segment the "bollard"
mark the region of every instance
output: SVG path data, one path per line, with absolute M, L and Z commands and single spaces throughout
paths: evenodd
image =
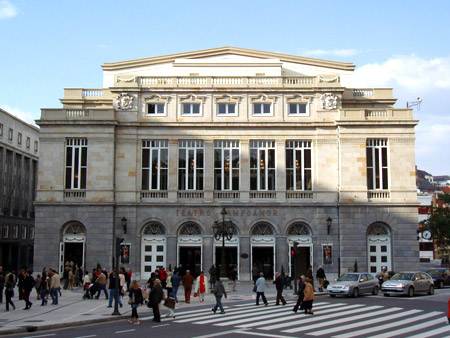
M 448 300 L 447 316 L 447 318 L 450 325 L 450 297 Z

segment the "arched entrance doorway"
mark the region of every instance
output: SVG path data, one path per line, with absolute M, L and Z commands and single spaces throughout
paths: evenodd
M 313 266 L 313 248 L 312 233 L 309 226 L 303 222 L 295 222 L 290 225 L 287 230 L 287 237 L 289 248 L 289 274 L 291 277 L 294 272 L 297 277 L 305 274 L 308 268 Z M 296 257 L 291 254 L 294 243 L 297 243 Z
M 368 259 L 368 269 L 370 273 L 376 273 L 381 271 L 384 266 L 389 270 L 392 270 L 391 243 L 391 235 L 389 227 L 385 223 L 379 222 L 375 222 L 370 225 L 367 230 Z
M 214 254 L 213 261 L 215 265 L 220 272 L 222 277 L 229 277 L 232 270 L 230 269 L 235 268 L 238 274 L 238 280 L 240 268 L 239 259 L 240 254 L 239 243 L 239 232 L 237 226 L 232 222 L 233 232 L 233 237 L 229 240 L 225 237 L 225 249 L 222 248 L 222 239 L 218 240 L 214 239 Z M 225 256 L 225 274 L 221 268 L 222 260 L 222 254 L 226 255 Z
M 160 223 L 152 220 L 143 227 L 141 235 L 141 279 L 148 279 L 153 271 L 155 271 L 158 266 L 166 266 L 166 239 L 164 226 Z
M 177 254 L 177 262 L 182 274 L 184 274 L 186 270 L 189 270 L 195 277 L 199 275 L 202 270 L 202 246 L 203 242 L 202 237 L 202 232 L 200 226 L 196 223 L 191 221 L 183 223 L 178 230 L 177 247 L 178 245 Z
M 251 238 L 251 258 L 252 276 L 262 271 L 266 279 L 274 279 L 275 269 L 275 239 L 273 227 L 269 222 L 257 222 L 252 228 L 250 232 Z
M 65 264 L 68 262 L 72 262 L 79 267 L 85 268 L 85 253 L 86 233 L 86 229 L 83 224 L 77 221 L 72 221 L 64 225 L 62 229 L 62 241 L 60 242 L 59 265 L 59 272 L 62 277 L 64 270 Z

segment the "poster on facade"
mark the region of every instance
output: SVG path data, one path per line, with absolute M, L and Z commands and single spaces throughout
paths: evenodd
M 129 243 L 121 243 L 120 252 L 120 263 L 123 264 L 129 264 L 130 260 L 130 250 L 131 244 Z
M 332 264 L 332 245 L 330 244 L 324 244 L 323 246 L 322 244 L 323 252 L 323 264 L 326 265 Z

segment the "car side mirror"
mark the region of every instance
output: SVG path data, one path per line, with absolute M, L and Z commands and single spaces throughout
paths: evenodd
M 361 278 L 359 281 L 360 282 L 364 282 L 364 279 Z

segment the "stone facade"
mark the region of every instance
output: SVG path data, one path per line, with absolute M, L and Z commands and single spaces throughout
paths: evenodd
M 330 275 L 353 269 L 356 262 L 360 270 L 374 269 L 375 259 L 394 270 L 413 269 L 419 261 L 416 234 L 417 212 L 415 186 L 414 121 L 411 110 L 393 108 L 392 89 L 353 89 L 345 86 L 354 68 L 352 64 L 309 59 L 281 54 L 227 47 L 159 57 L 104 64 L 104 89 L 65 89 L 62 109 L 43 109 L 41 119 L 41 160 L 36 208 L 36 268 L 61 265 L 65 255 L 84 256 L 78 261 L 89 269 L 98 263 L 110 268 L 113 254 L 114 236 L 124 238 L 130 256 L 123 263 L 143 279 L 155 265 L 154 258 L 165 265 L 196 264 L 203 270 L 220 263 L 216 258 L 221 243 L 214 240 L 213 223 L 222 221 L 221 209 L 227 209 L 226 221 L 234 222 L 236 233 L 225 245 L 231 248 L 227 264 L 237 265 L 240 279 L 249 279 L 256 268 L 277 271 L 304 270 L 303 263 L 312 264 L 313 271 L 321 264 Z M 214 143 L 218 140 L 239 140 L 239 190 L 215 190 Z M 143 189 L 143 144 L 144 140 L 167 140 L 168 165 L 166 189 Z M 251 161 L 250 146 L 254 140 L 269 140 L 274 143 L 276 168 L 274 186 L 269 190 L 251 190 Z M 287 142 L 291 140 L 307 140 L 311 145 L 311 189 L 287 190 Z M 195 190 L 179 190 L 179 153 L 182 140 L 201 140 L 204 157 L 202 188 Z M 383 139 L 387 144 L 388 188 L 368 190 L 368 168 L 366 151 L 368 139 Z M 86 187 L 67 188 L 67 139 L 85 139 L 87 147 Z M 184 103 L 199 104 L 199 114 L 183 115 Z M 231 115 L 219 114 L 219 103 L 231 103 L 236 111 Z M 296 241 L 302 250 L 293 265 L 289 248 Z M 270 104 L 270 113 L 262 115 L 255 114 L 255 104 Z M 200 232 L 187 235 L 179 232 L 192 221 Z M 291 114 L 291 105 L 302 104 L 303 114 Z M 164 106 L 160 114 L 151 114 L 149 104 Z M 198 263 L 186 263 L 184 255 L 198 255 Z M 154 233 L 146 233 L 150 224 L 158 224 Z M 268 233 L 258 233 L 264 224 Z

